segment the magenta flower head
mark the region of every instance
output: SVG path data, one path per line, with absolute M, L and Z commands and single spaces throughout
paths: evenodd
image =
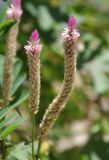
M 69 18 L 68 25 L 69 29 L 72 28 L 72 29 L 76 29 L 76 20 L 74 16 L 72 16 Z
M 29 42 L 28 40 L 28 45 L 24 46 L 25 49 L 27 54 L 39 54 L 42 48 L 42 45 L 40 43 L 39 34 L 37 30 L 35 30 L 31 33 L 30 40 Z
M 34 42 L 38 41 L 39 37 L 39 33 L 35 30 L 31 33 L 30 40 Z
M 13 0 L 13 5 L 17 8 L 21 8 L 21 0 Z
M 10 8 L 8 8 L 7 13 L 8 19 L 19 20 L 22 14 L 21 1 L 22 0 L 13 0 Z
M 77 29 L 76 30 L 77 26 L 76 20 L 74 16 L 71 16 L 69 19 L 68 24 L 66 29 L 65 27 L 65 30 L 62 34 L 63 39 L 64 37 L 64 41 L 65 39 L 72 40 L 74 42 L 76 42 L 78 38 L 80 35 Z

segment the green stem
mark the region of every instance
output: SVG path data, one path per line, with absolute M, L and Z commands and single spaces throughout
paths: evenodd
M 1 143 L 1 147 L 0 147 L 2 154 L 2 159 L 5 160 L 6 158 L 6 153 L 5 146 L 5 142 L 3 138 L 0 142 Z
M 37 151 L 36 160 L 40 160 L 40 153 L 41 143 L 39 139 Z
M 33 113 L 32 118 L 32 160 L 35 160 L 34 145 L 35 137 L 35 115 Z

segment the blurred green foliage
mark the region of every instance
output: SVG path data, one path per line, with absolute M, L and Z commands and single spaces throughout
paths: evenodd
M 18 39 L 19 44 L 17 57 L 18 56 L 22 62 L 22 70 L 26 73 L 27 77 L 24 84 L 24 88 L 28 88 L 27 84 L 28 78 L 28 67 L 27 58 L 24 49 L 24 45 L 26 44 L 32 30 L 36 28 L 39 32 L 41 41 L 43 44 L 43 50 L 41 54 L 41 80 L 42 78 L 41 87 L 41 96 L 40 111 L 36 119 L 38 125 L 46 108 L 53 98 L 57 94 L 60 89 L 62 85 L 64 65 L 63 67 L 63 54 L 61 33 L 64 29 L 67 24 L 69 16 L 73 15 L 77 18 L 78 28 L 81 36 L 78 42 L 77 50 L 78 54 L 77 59 L 77 76 L 76 85 L 74 90 L 66 107 L 55 124 L 54 128 L 50 131 L 49 136 L 52 141 L 53 141 L 54 145 L 51 145 L 51 151 L 50 149 L 49 159 L 56 160 L 64 160 L 68 159 L 73 160 L 108 160 L 109 158 L 108 147 L 109 149 L 109 0 L 48 0 L 23 0 L 23 15 L 22 19 L 20 23 L 20 33 Z M 7 34 L 4 32 L 1 34 L 5 36 L 0 36 L 0 54 L 4 55 L 6 48 L 5 43 Z M 22 137 L 22 131 L 21 133 L 19 137 Z

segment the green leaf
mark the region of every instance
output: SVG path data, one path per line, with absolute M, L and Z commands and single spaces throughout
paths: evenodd
M 26 74 L 23 74 L 19 75 L 20 71 L 22 67 L 22 61 L 20 59 L 16 58 L 13 69 L 13 80 L 12 93 L 11 94 L 13 95 L 21 84 L 22 84 L 26 77 Z M 3 72 L 4 66 L 5 56 L 1 55 L 0 56 L 0 86 L 2 86 L 3 78 Z
M 49 11 L 49 9 L 43 5 L 40 5 L 38 8 L 38 9 L 34 7 L 34 5 L 30 3 L 27 3 L 25 6 L 28 11 L 33 17 L 37 18 L 38 22 L 39 25 L 42 30 L 47 31 L 54 27 L 54 22 L 55 22 Z M 46 24 L 45 22 L 46 20 Z
M 21 124 L 26 118 L 20 118 L 18 119 L 14 122 L 15 123 L 11 125 L 5 129 L 4 130 L 0 135 L 1 139 L 3 139 L 4 138 L 12 132 L 17 128 L 18 128 L 19 124 L 20 126 Z
M 31 159 L 31 144 L 27 145 L 23 144 L 25 143 L 21 143 L 17 145 L 16 145 L 14 149 L 15 150 L 12 150 L 9 154 L 7 158 L 7 160 L 16 160 L 14 159 L 21 160 L 25 160 L 29 159 L 27 160 Z M 37 152 L 37 142 L 34 143 L 35 151 L 35 155 Z
M 9 122 L 18 117 L 18 115 L 19 114 L 15 113 L 13 114 L 7 118 L 4 119 L 0 124 L 0 129 L 1 129 L 7 125 L 8 123 Z
M 30 14 L 35 18 L 37 18 L 37 11 L 35 5 L 31 4 L 33 3 L 27 2 L 25 5 L 25 7 Z
M 11 95 L 13 95 L 16 91 L 26 78 L 26 74 L 23 74 L 19 75 L 17 79 L 16 78 L 16 82 L 15 80 L 12 87 Z
M 6 11 L 11 2 L 11 0 L 8 0 L 5 4 L 4 2 L 4 6 L 3 4 L 2 7 L 0 9 L 0 24 L 4 22 L 6 20 L 7 14 L 6 16 Z
M 22 67 L 22 61 L 20 59 L 16 58 L 13 69 L 13 78 L 14 80 L 12 81 L 16 81 L 16 79 L 17 79 L 19 74 Z
M 107 74 L 109 74 L 109 54 L 107 50 L 103 50 L 101 54 L 90 62 L 88 62 L 88 63 L 84 65 L 92 77 L 94 86 L 95 89 L 98 94 L 101 94 L 106 92 L 108 88 L 109 80 Z
M 7 6 L 5 4 L 1 7 L 3 8 L 0 8 L 0 24 L 3 23 L 3 22 L 6 18 L 6 12 Z
M 46 6 L 41 5 L 40 7 L 39 5 L 37 17 L 39 25 L 40 26 L 42 30 L 46 31 L 50 30 L 53 26 L 54 24 L 54 20 L 49 11 L 48 8 L 44 7 Z M 46 20 L 46 24 L 45 22 Z
M 9 30 L 16 22 L 17 21 L 12 20 L 8 20 L 0 24 L 0 32 L 4 33 L 3 32 L 6 34 Z
M 12 149 L 14 150 L 11 150 L 7 157 L 7 160 L 31 160 L 32 156 L 31 158 L 31 143 L 30 143 L 27 145 L 24 144 L 26 143 L 22 143 L 15 145 L 16 146 Z M 45 151 L 43 152 L 45 153 L 41 153 L 41 158 L 40 156 L 41 160 L 50 160 L 48 154 L 49 151 L 47 150 Z M 37 154 L 37 150 L 38 144 L 36 140 L 34 143 L 34 150 L 35 156 Z
M 18 100 L 13 104 L 8 107 L 10 107 L 14 108 L 18 106 L 24 101 L 28 98 L 29 94 L 28 90 L 23 90 Z
M 101 160 L 101 158 L 94 152 L 93 152 L 90 154 L 91 160 Z
M 1 111 L 0 112 L 0 120 L 4 118 L 5 115 L 6 117 L 7 113 L 8 113 L 13 109 L 17 107 L 19 105 L 13 105 L 11 106 L 10 106 L 6 108 L 5 108 Z

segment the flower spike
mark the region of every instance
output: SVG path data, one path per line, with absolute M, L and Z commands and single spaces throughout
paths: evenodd
M 22 14 L 21 4 L 21 0 L 13 0 L 10 8 L 8 8 L 7 13 L 8 19 L 19 20 Z
M 8 102 L 12 99 L 11 96 L 11 90 L 13 79 L 13 73 L 12 75 L 13 70 L 14 60 L 16 55 L 17 47 L 17 38 L 19 30 L 19 22 L 21 21 L 19 21 L 22 14 L 21 4 L 21 0 L 13 0 L 10 8 L 7 9 L 7 13 L 8 19 L 11 19 L 16 21 L 16 22 L 10 29 L 8 33 L 7 40 L 7 46 L 5 62 L 4 68 L 3 83 L 3 96 L 4 100 Z
M 29 84 L 30 94 L 29 107 L 32 113 L 35 114 L 37 113 L 39 108 L 40 94 L 40 58 L 39 58 L 42 47 L 41 43 L 40 45 L 39 33 L 35 30 L 31 33 L 30 40 L 28 43 L 29 44 L 23 47 L 25 48 L 28 59 L 29 65 Z
M 80 35 L 78 31 L 76 29 L 76 20 L 73 16 L 69 19 L 67 27 L 65 30 L 62 34 L 64 50 L 64 63 L 65 67 L 64 76 L 64 81 L 63 86 L 61 90 L 57 96 L 56 96 L 52 102 L 48 107 L 44 115 L 39 127 L 39 141 L 42 142 L 46 137 L 49 130 L 53 125 L 58 117 L 65 106 L 68 100 L 73 88 L 74 88 L 75 83 L 76 71 L 76 47 L 78 38 Z

